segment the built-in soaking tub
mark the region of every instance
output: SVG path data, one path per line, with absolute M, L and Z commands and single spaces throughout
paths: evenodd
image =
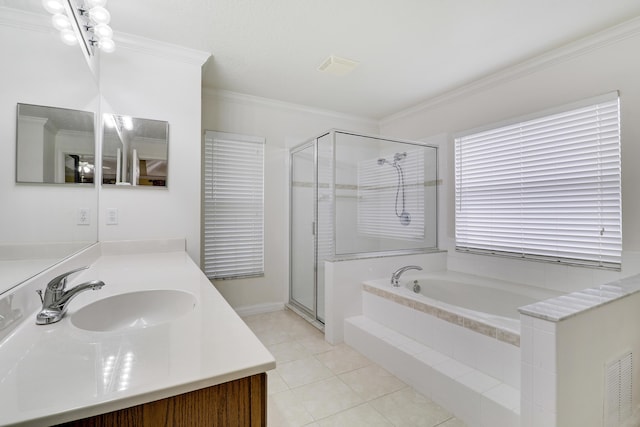
M 393 287 L 388 278 L 363 282 L 362 288 L 362 315 L 345 320 L 345 341 L 466 421 L 470 426 L 481 425 L 478 420 L 485 417 L 480 410 L 482 401 L 496 410 L 487 419 L 503 419 L 494 425 L 514 426 L 519 421 L 520 383 L 520 325 L 518 308 L 559 294 L 524 285 L 448 271 L 424 274 L 410 270 L 402 276 L 399 287 Z M 462 394 L 468 403 L 476 401 L 477 405 L 459 403 Z M 414 292 L 415 285 L 420 286 L 420 292 Z
M 519 337 L 520 325 L 518 308 L 530 304 L 560 295 L 554 292 L 520 284 L 449 271 L 415 275 L 406 274 L 401 278 L 399 287 L 391 287 L 389 279 L 368 281 L 363 284 L 364 291 L 381 297 L 410 308 L 469 329 L 519 346 Z

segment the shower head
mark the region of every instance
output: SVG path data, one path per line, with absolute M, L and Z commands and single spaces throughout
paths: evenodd
M 382 158 L 380 158 L 377 160 L 377 164 L 381 166 L 385 164 L 387 162 L 386 159 Z
M 398 162 L 406 158 L 407 154 L 406 152 L 401 152 L 403 153 L 395 153 L 394 158 L 394 162 Z

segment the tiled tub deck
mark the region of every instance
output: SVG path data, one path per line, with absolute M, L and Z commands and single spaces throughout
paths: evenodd
M 454 413 L 471 427 L 512 427 L 519 424 L 520 414 L 520 335 L 517 321 L 505 321 L 415 296 L 407 292 L 367 283 L 363 287 L 363 315 L 349 318 L 345 322 L 345 342 L 376 362 L 433 400 Z

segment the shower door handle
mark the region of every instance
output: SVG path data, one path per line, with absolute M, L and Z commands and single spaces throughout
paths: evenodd
M 316 233 L 316 225 L 315 221 L 311 223 L 312 228 L 311 232 L 315 237 Z

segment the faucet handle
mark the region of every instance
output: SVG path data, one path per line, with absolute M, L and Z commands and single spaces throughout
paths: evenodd
M 73 270 L 66 272 L 56 277 L 50 281 L 47 285 L 47 289 L 51 291 L 60 291 L 64 289 L 66 285 L 66 280 L 68 276 L 75 273 L 89 268 L 89 266 L 82 266 L 84 267 L 77 268 Z
M 36 289 L 36 292 L 39 296 L 42 304 L 43 303 L 44 303 L 43 293 L 42 289 L 38 289 L 37 291 Z

